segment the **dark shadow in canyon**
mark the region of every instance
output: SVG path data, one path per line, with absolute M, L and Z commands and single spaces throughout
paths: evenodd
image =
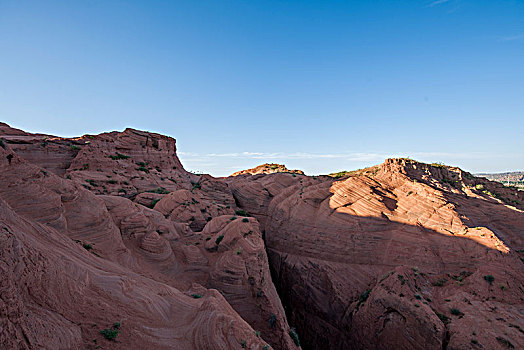
M 485 262 L 487 255 L 507 256 L 503 252 L 493 249 L 464 236 L 449 236 L 427 228 L 397 222 L 384 218 L 357 216 L 337 212 L 332 226 L 325 225 L 323 230 L 314 229 L 309 223 L 291 218 L 287 223 L 275 223 L 264 213 L 262 217 L 264 237 L 272 278 L 287 315 L 290 326 L 295 327 L 303 349 L 364 349 L 359 340 L 353 337 L 364 324 L 354 324 L 353 319 L 354 311 L 362 295 L 378 286 L 381 276 L 400 267 L 411 269 L 416 267 L 427 275 L 428 280 L 433 280 L 443 275 L 469 275 Z M 472 206 L 487 205 L 482 199 L 463 197 Z M 382 344 L 377 336 L 376 349 L 388 349 L 388 344 Z M 346 290 L 349 295 L 347 299 L 341 300 L 338 289 Z M 349 275 L 334 279 L 333 275 L 343 271 Z M 442 340 L 443 348 L 447 346 L 448 335 L 446 330 L 446 338 Z M 502 212 L 509 214 L 511 209 L 499 206 Z M 243 209 L 241 201 L 236 200 L 239 207 Z M 457 200 L 453 195 L 448 198 L 453 201 Z M 348 223 L 345 229 L 344 221 Z

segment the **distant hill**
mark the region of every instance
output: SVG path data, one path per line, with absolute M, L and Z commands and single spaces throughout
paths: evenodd
M 524 189 L 524 171 L 518 171 L 514 172 L 496 173 L 491 174 L 487 173 L 475 174 L 479 177 L 484 177 L 492 181 L 500 182 L 506 185 L 514 186 L 519 188 Z
M 292 170 L 288 169 L 285 165 L 281 164 L 271 163 L 267 163 L 258 166 L 254 168 L 240 171 L 231 174 L 231 176 L 246 175 L 266 174 L 279 173 L 292 173 L 304 175 L 304 172 L 300 170 Z

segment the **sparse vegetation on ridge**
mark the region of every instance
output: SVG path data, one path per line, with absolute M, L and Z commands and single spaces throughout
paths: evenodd
M 494 280 L 495 280 L 494 276 L 490 275 L 485 275 L 484 277 L 484 281 L 485 279 L 491 286 Z
M 296 346 L 300 346 L 300 341 L 297 333 L 295 329 L 295 328 L 292 327 L 289 332 L 289 334 L 291 338 L 295 344 Z
M 100 335 L 101 333 L 103 335 L 105 339 L 110 340 L 115 340 L 118 335 L 120 331 L 120 326 L 121 326 L 120 322 L 115 322 L 112 327 L 113 328 L 107 328 L 100 331 Z
M 116 155 L 109 155 L 109 157 L 113 160 L 128 159 L 131 157 L 123 154 L 121 154 L 117 152 Z

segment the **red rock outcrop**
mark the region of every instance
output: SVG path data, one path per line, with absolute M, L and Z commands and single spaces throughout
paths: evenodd
M 524 193 L 471 175 L 456 168 L 425 164 L 405 159 L 389 159 L 382 165 L 356 172 L 340 180 L 321 177 L 314 178 L 287 174 L 257 175 L 249 178 L 233 177 L 227 180 L 239 205 L 257 217 L 262 224 L 275 283 L 288 313 L 290 324 L 296 326 L 305 348 L 347 349 L 392 348 L 414 349 L 469 348 L 473 347 L 502 348 L 511 343 L 515 348 L 524 347 L 522 316 L 524 272 L 522 261 L 524 215 L 523 211 Z
M 338 179 L 326 176 L 307 177 L 300 172 L 269 164 L 221 179 L 186 172 L 177 157 L 174 138 L 136 130 L 68 138 L 26 133 L 0 123 L 0 272 L 0 347 L 30 349 L 44 348 L 199 349 L 297 349 L 298 336 L 304 349 L 430 349 L 523 348 L 524 257 L 524 193 L 452 167 L 425 164 L 406 159 L 391 159 L 374 167 L 344 174 Z M 117 342 L 103 338 L 102 329 L 106 335 L 117 334 Z
M 0 222 L 3 231 L 0 237 L 3 281 L 0 291 L 0 348 L 106 348 L 139 349 L 150 348 L 203 349 L 260 348 L 294 349 L 284 311 L 270 277 L 263 241 L 255 218 L 240 219 L 223 234 L 237 243 L 229 249 L 205 250 L 204 235 L 200 232 L 205 226 L 216 227 L 214 220 L 223 220 L 219 207 L 231 215 L 237 208 L 227 185 L 208 176 L 198 176 L 185 172 L 176 157 L 173 139 L 132 130 L 86 137 L 84 142 L 65 170 L 45 157 L 62 160 L 65 146 L 70 147 L 71 139 L 47 137 L 48 145 L 40 146 L 40 135 L 27 134 L 5 127 L 0 146 L 0 167 L 3 177 L 0 187 Z M 208 215 L 196 225 L 185 219 L 191 209 L 179 210 L 180 216 L 166 215 L 150 208 L 181 190 L 199 201 L 198 213 Z M 116 192 L 109 181 L 114 175 L 129 183 L 127 193 Z M 57 146 L 27 162 L 36 147 L 47 147 L 55 142 Z M 130 163 L 131 156 L 153 167 L 147 172 Z M 118 333 L 118 342 L 108 340 L 99 332 L 104 329 Z M 249 236 L 240 236 L 246 228 L 252 228 Z M 136 172 L 144 172 L 143 178 L 136 178 Z M 167 182 L 164 175 L 177 180 Z M 89 164 L 79 169 L 77 164 Z
M 0 343 L 3 348 L 35 349 L 40 348 L 66 349 L 103 347 L 124 349 L 137 348 L 240 348 L 242 343 L 251 348 L 261 348 L 265 344 L 252 329 L 228 304 L 218 292 L 210 290 L 199 299 L 195 299 L 166 284 L 137 273 L 122 265 L 135 266 L 129 261 L 132 255 L 123 245 L 117 228 L 111 225 L 111 220 L 101 201 L 85 189 L 51 175 L 45 175 L 35 166 L 29 165 L 15 155 L 9 164 L 6 157 L 11 151 L 0 149 L 0 166 L 3 176 L 0 204 L 0 267 L 2 274 L 0 293 Z M 120 321 L 118 343 L 108 344 L 99 331 L 110 327 Z M 74 215 L 83 208 L 87 211 L 80 216 L 88 221 L 94 208 L 102 218 L 94 222 L 76 221 L 81 217 Z M 72 238 L 93 242 L 94 248 L 83 247 Z M 68 201 L 82 208 L 70 212 Z M 94 235 L 94 229 L 102 231 Z M 30 187 L 26 192 L 23 187 Z
M 266 163 L 250 169 L 249 169 L 236 172 L 229 176 L 248 175 L 266 174 L 279 173 L 291 173 L 304 175 L 304 172 L 300 170 L 289 170 L 286 166 L 282 164 L 270 163 Z

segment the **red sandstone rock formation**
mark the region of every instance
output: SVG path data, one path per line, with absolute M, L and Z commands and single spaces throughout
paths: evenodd
M 524 262 L 524 193 L 450 167 L 420 163 L 407 159 L 396 159 L 334 179 L 327 176 L 309 177 L 281 166 L 271 169 L 271 164 L 235 174 L 256 174 L 218 179 L 186 172 L 177 157 L 175 139 L 133 129 L 69 139 L 28 133 L 0 124 L 0 267 L 0 347 L 30 349 L 46 348 L 197 349 L 298 349 L 290 325 L 295 327 L 304 349 L 483 349 L 523 348 Z M 116 341 L 103 338 L 103 328 L 118 334 Z
M 289 323 L 297 327 L 305 348 L 348 349 L 436 349 L 503 348 L 507 346 L 524 347 L 522 312 L 524 273 L 523 262 L 524 193 L 483 179 L 475 178 L 457 168 L 429 165 L 402 159 L 390 159 L 381 165 L 357 172 L 340 180 L 278 174 L 228 179 L 238 205 L 258 217 L 262 224 L 275 283 L 288 313 Z
M 289 170 L 285 165 L 273 163 L 265 163 L 254 168 L 240 171 L 234 173 L 230 176 L 247 175 L 267 174 L 278 173 L 292 173 L 304 175 L 304 172 L 300 170 Z
M 253 218 L 230 219 L 237 208 L 227 185 L 208 176 L 198 176 L 185 172 L 176 156 L 174 140 L 163 136 L 130 130 L 72 140 L 24 133 L 2 125 L 0 156 L 0 228 L 2 286 L 0 290 L 0 348 L 42 348 L 65 349 L 75 348 L 168 349 L 205 349 L 260 348 L 294 349 L 284 311 L 270 277 L 266 254 L 257 221 Z M 100 330 L 111 328 L 119 321 L 117 342 L 105 339 Z M 216 244 L 216 249 L 206 249 L 206 239 L 218 235 L 224 236 L 224 245 Z M 170 200 L 177 193 L 184 193 L 184 198 L 197 204 Z M 195 213 L 201 215 L 193 221 L 190 216 Z M 166 211 L 150 209 L 157 205 Z M 80 144 L 81 151 L 70 146 Z M 115 190 L 122 185 L 126 192 Z

